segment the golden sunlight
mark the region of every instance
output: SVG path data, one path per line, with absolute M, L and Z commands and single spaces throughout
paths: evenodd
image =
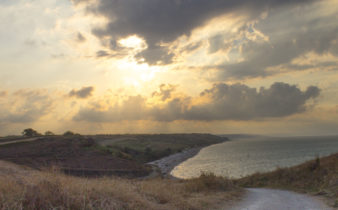
M 132 85 L 136 87 L 141 85 L 143 83 L 151 81 L 155 76 L 156 72 L 160 72 L 160 67 L 156 66 L 149 66 L 148 64 L 144 63 L 141 64 L 136 62 L 137 61 L 132 61 L 128 59 L 124 59 L 117 62 L 117 68 L 123 72 L 123 81 L 124 81 L 126 85 Z
M 146 46 L 145 41 L 139 37 L 135 35 L 134 35 L 127 37 L 123 39 L 121 39 L 119 40 L 119 44 L 123 46 L 124 47 L 138 49 L 144 49 Z

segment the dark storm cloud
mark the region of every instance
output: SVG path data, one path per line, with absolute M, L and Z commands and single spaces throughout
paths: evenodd
M 225 119 L 238 120 L 246 120 L 270 117 L 283 117 L 298 113 L 303 113 L 306 109 L 306 101 L 312 98 L 313 99 L 319 96 L 320 90 L 316 87 L 312 86 L 308 87 L 306 91 L 301 91 L 298 87 L 284 83 L 274 83 L 269 89 L 261 88 L 258 90 L 255 88 L 251 88 L 245 85 L 237 84 L 233 85 L 219 84 L 215 84 L 213 87 L 202 92 L 200 96 L 206 96 L 212 99 L 212 102 L 204 105 L 194 106 L 186 113 L 186 118 L 192 120 L 221 120 Z
M 161 96 L 165 98 L 166 102 L 164 106 L 159 106 L 147 107 L 146 102 L 146 98 L 139 96 L 131 97 L 120 105 L 115 105 L 104 111 L 95 109 L 95 107 L 81 109 L 73 119 L 77 121 L 102 122 L 112 122 L 124 120 L 146 120 L 165 121 L 186 120 L 203 121 L 226 120 L 255 120 L 267 118 L 273 118 L 289 116 L 293 114 L 305 112 L 308 108 L 306 104 L 308 100 L 317 98 L 320 93 L 319 87 L 311 86 L 304 91 L 300 90 L 297 86 L 284 83 L 275 83 L 268 88 L 260 88 L 259 90 L 240 84 L 229 85 L 222 83 L 218 84 L 214 84 L 212 88 L 204 90 L 200 95 L 198 99 L 208 101 L 202 104 L 192 104 L 194 98 L 188 97 L 174 97 L 170 90 L 167 94 L 164 90 L 161 95 L 157 92 L 154 96 Z
M 305 64 L 289 64 L 285 66 L 289 69 L 296 70 L 304 70 L 316 68 L 326 68 L 334 70 L 338 70 L 338 62 L 321 62 L 315 65 Z
M 284 67 L 290 67 L 291 63 L 294 59 L 309 53 L 314 53 L 318 55 L 323 55 L 330 54 L 334 56 L 338 56 L 338 15 L 323 15 L 319 17 L 315 14 L 312 16 L 308 14 L 311 10 L 312 12 L 316 9 L 308 9 L 303 8 L 296 10 L 286 10 L 276 11 L 263 20 L 259 21 L 254 27 L 270 38 L 269 41 L 264 41 L 242 40 L 240 51 L 244 61 L 237 63 L 226 64 L 216 67 L 221 70 L 219 79 L 232 78 L 246 78 L 271 75 L 277 73 L 269 71 L 269 68 L 284 65 Z M 312 65 L 306 66 L 307 65 L 299 66 L 298 70 L 305 70 L 307 69 L 325 67 L 325 63 L 321 63 L 316 66 Z M 307 14 L 306 16 L 300 16 L 299 13 Z M 250 33 L 248 28 L 246 33 Z M 332 62 L 327 64 L 332 66 Z
M 91 96 L 93 91 L 94 91 L 94 87 L 88 86 L 90 87 L 84 87 L 78 90 L 75 90 L 75 89 L 68 93 L 70 94 L 67 94 L 71 97 L 75 97 L 84 99 L 89 97 Z
M 174 58 L 174 54 L 168 52 L 168 48 L 155 45 L 153 46 L 148 46 L 148 49 L 141 52 L 136 55 L 136 58 L 140 59 L 144 59 L 147 63 L 151 65 L 153 64 L 157 64 L 159 60 L 160 62 L 161 60 L 161 64 L 170 64 L 172 61 L 173 56 Z
M 108 19 L 108 24 L 103 28 L 94 28 L 93 33 L 98 37 L 104 39 L 108 37 L 114 42 L 120 38 L 135 34 L 144 38 L 149 48 L 139 54 L 139 56 L 144 58 L 150 64 L 161 63 L 163 64 L 170 63 L 173 56 L 165 47 L 159 45 L 162 43 L 168 43 L 173 41 L 181 35 L 190 35 L 191 31 L 207 22 L 209 20 L 220 15 L 236 11 L 245 11 L 247 15 L 251 15 L 252 17 L 256 17 L 263 11 L 267 9 L 287 5 L 294 5 L 306 2 L 311 2 L 311 0 L 301 0 L 297 1 L 285 0 L 259 0 L 255 1 L 243 0 L 156 0 L 98 0 L 96 5 L 90 4 L 88 10 L 98 15 L 102 15 Z M 84 1 L 74 0 L 75 3 Z

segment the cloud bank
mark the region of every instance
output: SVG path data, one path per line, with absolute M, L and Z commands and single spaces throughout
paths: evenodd
M 311 99 L 316 99 L 320 93 L 320 89 L 314 86 L 310 86 L 304 91 L 300 90 L 297 86 L 284 83 L 275 83 L 268 88 L 251 88 L 245 85 L 241 84 L 228 85 L 223 83 L 214 84 L 212 88 L 204 90 L 199 97 L 194 98 L 190 97 L 176 96 L 173 88 L 161 86 L 161 93 L 157 92 L 152 97 L 160 97 L 164 103 L 149 106 L 147 102 L 147 98 L 140 96 L 130 96 L 121 103 L 111 105 L 105 108 L 95 106 L 91 107 L 83 108 L 74 116 L 73 120 L 77 121 L 100 122 L 113 122 L 127 120 L 147 120 L 164 121 L 169 122 L 179 120 L 209 121 L 220 120 L 256 120 L 268 118 L 284 117 L 299 113 L 305 112 L 309 107 L 306 103 Z
M 241 0 L 167 0 L 98 0 L 96 4 L 89 4 L 88 10 L 95 14 L 103 16 L 107 19 L 108 23 L 105 27 L 98 27 L 93 29 L 93 33 L 99 38 L 104 40 L 105 45 L 114 51 L 117 49 L 117 41 L 122 38 L 133 35 L 137 35 L 145 40 L 148 48 L 138 54 L 137 57 L 144 58 L 147 63 L 152 64 L 170 64 L 174 55 L 165 44 L 171 42 L 184 35 L 189 36 L 193 30 L 205 24 L 210 20 L 216 17 L 230 13 L 244 14 L 250 17 L 252 20 L 258 17 L 262 12 L 270 9 L 288 6 L 296 6 L 305 3 L 314 2 L 310 0 L 291 1 L 275 0 L 259 0 L 257 1 Z M 83 0 L 72 0 L 75 3 L 86 2 Z
M 328 11 L 328 7 L 318 3 L 308 5 L 307 7 L 283 9 L 277 9 L 272 12 L 256 23 L 248 26 L 244 26 L 243 30 L 247 33 L 245 36 L 239 36 L 236 40 L 242 39 L 240 49 L 235 47 L 233 42 L 226 44 L 232 45 L 232 49 L 240 50 L 242 59 L 240 62 L 228 63 L 218 66 L 220 71 L 219 78 L 223 79 L 231 77 L 235 78 L 262 77 L 280 73 L 282 68 L 291 71 L 295 71 L 311 69 L 318 67 L 322 70 L 329 66 L 337 67 L 337 61 L 328 62 L 320 62 L 314 65 L 310 65 L 302 63 L 294 65 L 293 60 L 304 57 L 307 53 L 312 53 L 318 57 L 330 54 L 337 58 L 338 54 L 338 17 L 336 11 Z M 247 37 L 257 31 L 263 33 L 267 40 L 248 39 Z M 274 71 L 270 69 L 275 67 Z M 300 13 L 305 15 L 299 15 Z
M 53 105 L 53 100 L 46 91 L 22 89 L 11 94 L 6 93 L 6 95 L 0 98 L 0 118 L 1 124 L 16 123 L 29 123 L 37 121 L 42 117 L 46 115 L 52 111 Z

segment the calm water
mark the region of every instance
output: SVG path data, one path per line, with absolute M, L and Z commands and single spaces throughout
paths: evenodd
M 275 137 L 260 137 L 241 139 L 236 139 L 220 144 L 215 145 L 202 149 L 198 155 L 184 162 L 178 166 L 172 171 L 172 175 L 182 178 L 189 178 L 199 176 L 202 171 L 209 171 L 219 175 L 237 178 L 257 172 L 271 171 L 277 167 L 284 167 L 296 165 L 315 158 L 317 156 L 326 156 L 330 154 L 338 152 L 338 136 L 333 137 Z

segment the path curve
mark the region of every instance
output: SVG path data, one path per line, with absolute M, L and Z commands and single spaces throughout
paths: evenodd
M 229 209 L 234 210 L 330 210 L 333 209 L 328 207 L 324 203 L 310 196 L 305 195 L 283 190 L 268 189 L 256 188 L 247 189 L 247 193 L 243 200 L 240 203 Z
M 39 137 L 35 137 L 33 138 L 27 138 L 12 140 L 13 141 L 2 142 L 1 141 L 0 146 L 4 145 L 13 144 L 25 142 L 30 142 L 35 141 L 41 138 Z

